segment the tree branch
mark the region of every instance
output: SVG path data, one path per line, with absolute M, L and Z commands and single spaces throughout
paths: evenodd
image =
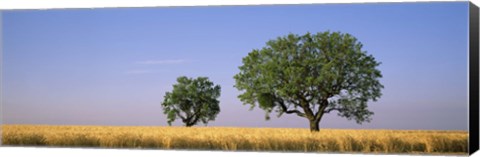
M 177 115 L 183 120 L 181 121 L 185 121 L 186 118 L 182 115 L 181 114 L 179 110 L 177 109 L 174 110 Z
M 283 101 L 284 100 L 279 100 L 276 102 L 278 102 L 281 109 L 284 113 L 290 114 L 294 113 L 301 117 L 305 117 L 307 116 L 303 113 L 295 109 L 296 110 L 288 110 L 287 106 L 286 105 Z
M 310 104 L 309 103 L 303 95 L 297 94 L 297 97 L 300 98 L 300 105 L 298 106 L 302 107 L 305 113 L 306 118 L 307 118 L 311 120 L 313 119 L 315 115 L 310 107 Z
M 188 120 L 189 119 L 188 123 L 191 125 L 195 125 L 198 121 L 201 116 L 199 115 L 201 111 L 201 106 L 197 106 L 197 108 L 192 109 L 194 110 L 193 113 L 194 111 L 193 115 L 189 116 Z
M 333 108 L 328 109 L 323 112 L 324 113 L 330 113 L 332 111 L 339 111 L 340 112 L 346 110 L 342 108 L 337 108 L 333 107 Z
M 194 121 L 190 121 L 191 126 L 192 125 L 195 125 L 198 121 L 200 117 L 199 115 L 196 115 L 194 119 L 192 120 Z
M 315 118 L 316 120 L 320 120 L 325 112 L 326 107 L 327 109 L 328 104 L 328 100 L 323 100 L 319 106 L 319 108 L 316 114 L 315 113 Z

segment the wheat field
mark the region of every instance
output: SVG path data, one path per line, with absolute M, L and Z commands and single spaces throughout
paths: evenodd
M 468 154 L 468 133 L 464 131 L 434 131 L 402 130 L 357 130 L 335 129 L 323 129 L 318 133 L 312 133 L 307 129 L 281 128 L 245 128 L 223 127 L 136 127 L 104 126 L 59 126 L 37 125 L 2 125 L 2 145 L 27 146 L 81 147 L 124 148 L 186 149 L 203 150 L 216 150 L 263 151 L 313 152 L 368 153 L 391 153 L 400 154 L 404 153 L 427 154 Z

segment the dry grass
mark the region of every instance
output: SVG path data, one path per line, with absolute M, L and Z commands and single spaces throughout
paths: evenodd
M 194 127 L 190 128 L 180 127 L 124 127 L 102 126 L 53 126 L 31 125 L 4 125 L 2 129 L 2 141 L 4 145 L 50 146 L 124 148 L 144 148 L 177 149 L 230 150 L 265 151 L 330 152 L 386 153 L 393 153 L 462 154 L 467 154 L 468 148 L 468 133 L 463 131 L 420 131 L 398 130 L 356 130 L 322 129 L 320 133 L 310 133 L 308 129 L 266 128 L 238 128 L 216 127 Z

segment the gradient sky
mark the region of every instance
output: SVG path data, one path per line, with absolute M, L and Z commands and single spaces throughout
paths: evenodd
M 385 87 L 379 100 L 368 105 L 374 113 L 372 122 L 360 125 L 339 117 L 334 113 L 326 115 L 321 122 L 321 128 L 404 129 L 431 129 L 466 130 L 468 121 L 467 80 L 468 2 L 450 2 L 446 3 L 334 4 L 309 5 L 245 6 L 136 8 L 33 10 L 3 11 L 3 121 L 8 124 L 97 125 L 140 125 L 167 126 L 166 119 L 160 106 L 165 92 L 170 91 L 178 76 L 185 75 L 189 77 L 206 76 L 223 88 L 220 102 L 221 112 L 209 126 L 270 127 L 308 127 L 308 120 L 292 115 L 284 115 L 277 119 L 274 113 L 271 120 L 265 122 L 264 111 L 257 108 L 251 111 L 236 98 L 240 92 L 235 88 L 233 76 L 238 73 L 242 58 L 253 49 L 261 48 L 268 40 L 290 33 L 303 34 L 307 32 L 338 31 L 352 34 L 364 44 L 364 49 L 382 63 L 379 67 L 384 77 L 380 81 Z M 178 121 L 173 125 L 182 125 Z

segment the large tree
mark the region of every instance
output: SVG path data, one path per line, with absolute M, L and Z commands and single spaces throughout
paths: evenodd
M 200 121 L 206 125 L 209 121 L 214 120 L 218 113 L 220 112 L 219 101 L 216 99 L 220 97 L 221 86 L 215 85 L 206 77 L 199 77 L 195 79 L 183 76 L 177 78 L 177 84 L 173 85 L 173 90 L 170 92 L 166 92 L 162 105 L 164 113 L 167 117 L 169 126 L 173 122 L 178 118 L 180 118 L 184 124 L 188 127 L 195 125 Z
M 256 105 L 266 111 L 266 119 L 269 120 L 269 114 L 273 111 L 277 112 L 279 117 L 283 114 L 294 114 L 308 119 L 311 132 L 319 131 L 319 124 L 324 114 L 335 112 L 340 116 L 350 120 L 354 119 L 357 123 L 370 122 L 373 113 L 367 109 L 367 102 L 376 101 L 380 97 L 383 86 L 378 79 L 382 77 L 381 73 L 377 68 L 380 63 L 376 61 L 374 57 L 362 49 L 362 45 L 354 36 L 345 33 L 325 31 L 314 34 L 308 33 L 304 35 L 289 34 L 267 42 L 263 48 L 252 50 L 243 60 L 243 65 L 239 67 L 240 72 L 234 76 L 236 83 L 235 87 L 243 93 L 237 97 L 245 104 L 250 104 L 252 110 Z

